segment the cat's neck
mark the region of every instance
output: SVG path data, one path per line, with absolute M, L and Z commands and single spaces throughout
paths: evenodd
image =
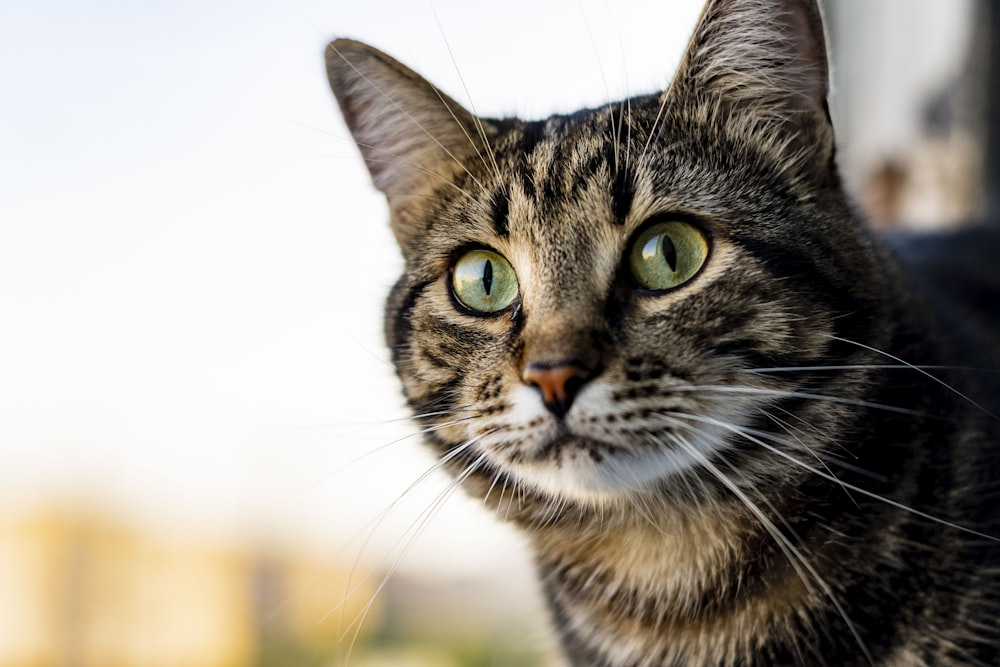
M 580 634 L 573 664 L 589 664 L 599 653 L 588 653 L 586 647 L 598 646 L 600 656 L 618 655 L 623 664 L 632 664 L 647 655 L 674 656 L 662 664 L 711 664 L 724 655 L 746 654 L 754 646 L 771 642 L 796 611 L 809 607 L 807 599 L 817 593 L 786 559 L 762 547 L 769 538 L 748 531 L 748 523 L 735 506 L 730 510 L 722 507 L 693 509 L 689 512 L 659 512 L 655 519 L 638 510 L 632 520 L 605 526 L 602 530 L 579 530 L 567 525 L 535 534 L 537 564 L 557 620 L 567 635 Z

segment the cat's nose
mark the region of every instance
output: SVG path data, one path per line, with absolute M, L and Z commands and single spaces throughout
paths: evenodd
M 545 406 L 557 417 L 562 418 L 569 410 L 578 392 L 592 375 L 592 371 L 577 363 L 557 363 L 553 364 L 537 363 L 528 363 L 522 371 L 522 378 L 525 383 L 539 389 Z

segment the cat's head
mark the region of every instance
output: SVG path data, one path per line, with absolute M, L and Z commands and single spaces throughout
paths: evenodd
M 877 264 L 867 236 L 850 213 L 835 169 L 833 134 L 827 109 L 828 70 L 822 24 L 813 0 L 712 0 L 704 12 L 679 71 L 665 92 L 536 122 L 478 118 L 413 72 L 372 47 L 348 40 L 334 41 L 326 53 L 331 84 L 376 185 L 389 199 L 391 226 L 405 257 L 405 271 L 389 298 L 385 330 L 408 400 L 442 458 L 480 494 L 517 488 L 523 496 L 580 506 L 611 505 L 631 495 L 694 488 L 689 478 L 709 466 L 734 466 L 746 477 L 794 475 L 796 468 L 783 457 L 800 443 L 822 454 L 827 439 L 850 427 L 846 406 L 836 401 L 806 401 L 808 394 L 846 395 L 862 384 L 864 371 L 836 375 L 780 372 L 781 368 L 814 366 L 820 358 L 849 360 L 861 349 L 842 340 L 874 341 Z

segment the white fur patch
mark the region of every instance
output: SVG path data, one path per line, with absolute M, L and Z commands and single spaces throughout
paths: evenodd
M 495 462 L 520 482 L 549 496 L 596 504 L 602 504 L 643 489 L 698 465 L 698 457 L 676 444 L 668 433 L 674 430 L 704 458 L 727 447 L 732 432 L 722 426 L 693 422 L 695 429 L 671 429 L 669 419 L 652 415 L 642 424 L 618 419 L 612 422 L 605 419 L 609 414 L 628 412 L 629 405 L 617 403 L 611 398 L 612 388 L 607 382 L 596 381 L 582 389 L 562 425 L 546 410 L 538 391 L 523 385 L 513 389 L 509 397 L 511 408 L 499 419 L 500 427 L 495 434 L 484 437 L 479 444 Z M 751 400 L 728 400 L 726 410 L 698 416 L 737 425 L 749 410 Z M 639 425 L 659 434 L 639 434 L 635 430 Z M 565 442 L 554 448 L 552 443 L 564 438 Z M 517 453 L 512 460 L 508 453 Z

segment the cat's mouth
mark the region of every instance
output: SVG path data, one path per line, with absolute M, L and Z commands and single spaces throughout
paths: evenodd
M 510 471 L 521 481 L 550 496 L 589 502 L 609 500 L 624 493 L 630 493 L 663 479 L 685 466 L 672 456 L 650 450 L 638 451 L 634 448 L 575 433 L 564 426 L 534 449 L 512 458 L 508 463 Z
M 579 455 L 585 455 L 595 464 L 603 463 L 607 457 L 617 453 L 623 453 L 627 451 L 622 447 L 588 437 L 573 433 L 568 427 L 561 425 L 557 431 L 537 450 L 531 458 L 533 463 L 554 462 L 558 465 L 562 461 L 568 458 L 574 458 Z
M 691 428 L 677 428 L 667 423 L 648 423 L 645 428 L 622 428 L 619 420 L 598 419 L 593 414 L 563 421 L 550 420 L 547 428 L 535 431 L 536 439 L 528 438 L 515 444 L 508 441 L 509 450 L 501 447 L 499 461 L 514 477 L 541 492 L 555 497 L 593 502 L 602 502 L 648 489 L 704 463 L 715 452 L 728 446 L 730 433 L 724 428 L 710 423 Z M 727 414 L 706 421 L 738 421 L 738 414 Z
M 750 407 L 730 399 L 722 410 L 715 404 L 702 406 L 702 411 L 672 410 L 663 405 L 659 411 L 644 410 L 641 405 L 615 399 L 612 387 L 600 381 L 585 386 L 571 409 L 562 419 L 545 412 L 536 393 L 525 386 L 513 393 L 510 409 L 477 444 L 486 456 L 520 482 L 544 494 L 559 498 L 600 502 L 657 487 L 668 479 L 700 465 L 717 451 L 727 447 L 731 437 L 727 424 L 740 424 Z M 615 410 L 608 410 L 608 404 L 617 406 Z

